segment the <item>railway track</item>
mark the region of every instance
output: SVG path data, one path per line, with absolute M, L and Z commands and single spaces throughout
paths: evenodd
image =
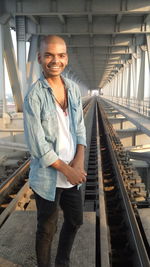
M 19 169 L 19 167 L 23 165 L 25 161 L 29 158 L 29 153 L 27 152 L 22 155 L 16 155 L 14 152 L 12 156 L 12 154 L 11 152 L 11 159 L 6 156 L 3 156 L 0 163 L 0 185 L 4 182 Z M 13 161 L 14 162 L 10 162 L 10 164 L 9 166 L 9 161 L 11 161 L 12 160 L 12 157 L 13 157 Z
M 144 238 L 140 229 L 136 218 L 137 212 L 137 207 L 149 206 L 146 196 L 145 186 L 142 182 L 140 177 L 129 161 L 129 159 L 120 142 L 106 116 L 104 111 L 101 107 L 100 103 L 97 104 L 97 117 L 94 118 L 93 123 L 93 129 L 89 162 L 87 181 L 85 193 L 85 210 L 95 210 L 97 215 L 97 223 L 96 228 L 97 230 L 96 267 L 124 267 L 128 266 L 133 267 L 146 267 L 150 266 L 148 252 L 144 243 Z
M 146 267 L 150 266 L 149 258 L 136 217 L 137 207 L 148 206 L 149 204 L 146 197 L 145 187 L 136 171 L 132 166 L 129 161 L 128 155 L 125 152 L 120 142 L 106 116 L 104 111 L 98 102 L 94 107 L 91 120 L 93 121 L 91 136 L 89 145 L 87 171 L 87 181 L 86 186 L 83 190 L 84 198 L 84 207 L 85 211 L 96 211 L 96 267 L 127 267 Z M 24 173 L 22 172 L 21 168 L 9 179 L 15 182 L 9 181 L 9 185 L 5 182 L 5 188 L 0 187 L 0 202 L 1 206 L 0 227 L 5 221 L 14 209 L 26 210 L 28 204 L 31 200 L 32 191 L 30 190 L 26 181 L 28 175 L 29 163 L 29 159 L 24 165 Z M 14 191 L 14 185 L 19 188 L 16 181 L 15 175 L 16 175 L 22 189 L 17 192 L 7 190 L 11 187 Z M 85 117 L 91 107 L 91 103 L 89 101 L 86 113 L 84 109 Z M 12 200 L 9 204 L 6 199 L 6 195 Z M 19 177 L 22 177 L 22 183 L 19 181 Z M 87 129 L 90 124 L 88 120 L 87 125 Z M 5 198 L 6 202 L 2 202 Z
M 15 210 L 18 205 L 19 208 L 21 202 L 25 204 L 27 199 L 27 192 L 29 191 L 28 184 L 27 179 L 28 181 L 28 176 L 30 161 L 30 159 L 27 159 L 17 170 L 0 185 L 0 228 L 2 225 L 11 213 Z
M 148 205 L 146 198 L 145 186 L 142 182 L 138 174 L 129 161 L 128 155 L 125 152 L 119 139 L 116 135 L 104 112 L 98 103 L 98 116 L 99 124 L 100 142 L 102 173 L 104 188 L 105 201 L 107 224 L 108 225 L 111 251 L 110 256 L 110 266 L 120 267 L 121 266 L 139 266 L 148 267 L 150 264 L 148 256 L 135 215 L 137 206 L 139 206 L 144 203 Z

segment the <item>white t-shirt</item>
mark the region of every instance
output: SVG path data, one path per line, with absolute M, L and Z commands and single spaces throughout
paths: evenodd
M 59 159 L 63 160 L 65 163 L 69 164 L 74 157 L 75 153 L 74 144 L 73 145 L 73 140 L 69 127 L 69 121 L 68 108 L 64 113 L 60 106 L 56 103 L 56 107 L 58 123 L 59 137 Z M 57 171 L 57 182 L 56 187 L 65 188 L 69 188 L 73 187 L 73 186 L 61 172 Z

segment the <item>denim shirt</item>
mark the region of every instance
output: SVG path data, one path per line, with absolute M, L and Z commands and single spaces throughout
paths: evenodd
M 45 199 L 52 201 L 54 201 L 56 188 L 57 170 L 49 165 L 53 164 L 59 157 L 59 140 L 58 129 L 58 125 L 56 111 L 55 99 L 51 88 L 49 84 L 42 73 L 41 77 L 32 85 L 32 86 L 25 97 L 24 102 L 24 130 L 26 142 L 28 146 L 31 156 L 31 160 L 29 176 L 29 184 L 32 189 L 38 194 Z M 69 118 L 70 124 L 70 131 L 72 135 L 74 146 L 76 152 L 77 144 L 86 145 L 85 129 L 83 116 L 82 103 L 80 91 L 77 84 L 69 79 L 62 76 L 67 91 L 68 103 Z

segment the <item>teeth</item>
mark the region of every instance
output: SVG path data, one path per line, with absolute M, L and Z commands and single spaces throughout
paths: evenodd
M 59 67 L 50 67 L 48 68 L 55 69 L 59 69 Z

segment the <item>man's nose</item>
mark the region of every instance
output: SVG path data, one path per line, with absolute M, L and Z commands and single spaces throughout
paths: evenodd
M 52 62 L 55 63 L 57 63 L 59 61 L 58 56 L 53 56 Z

